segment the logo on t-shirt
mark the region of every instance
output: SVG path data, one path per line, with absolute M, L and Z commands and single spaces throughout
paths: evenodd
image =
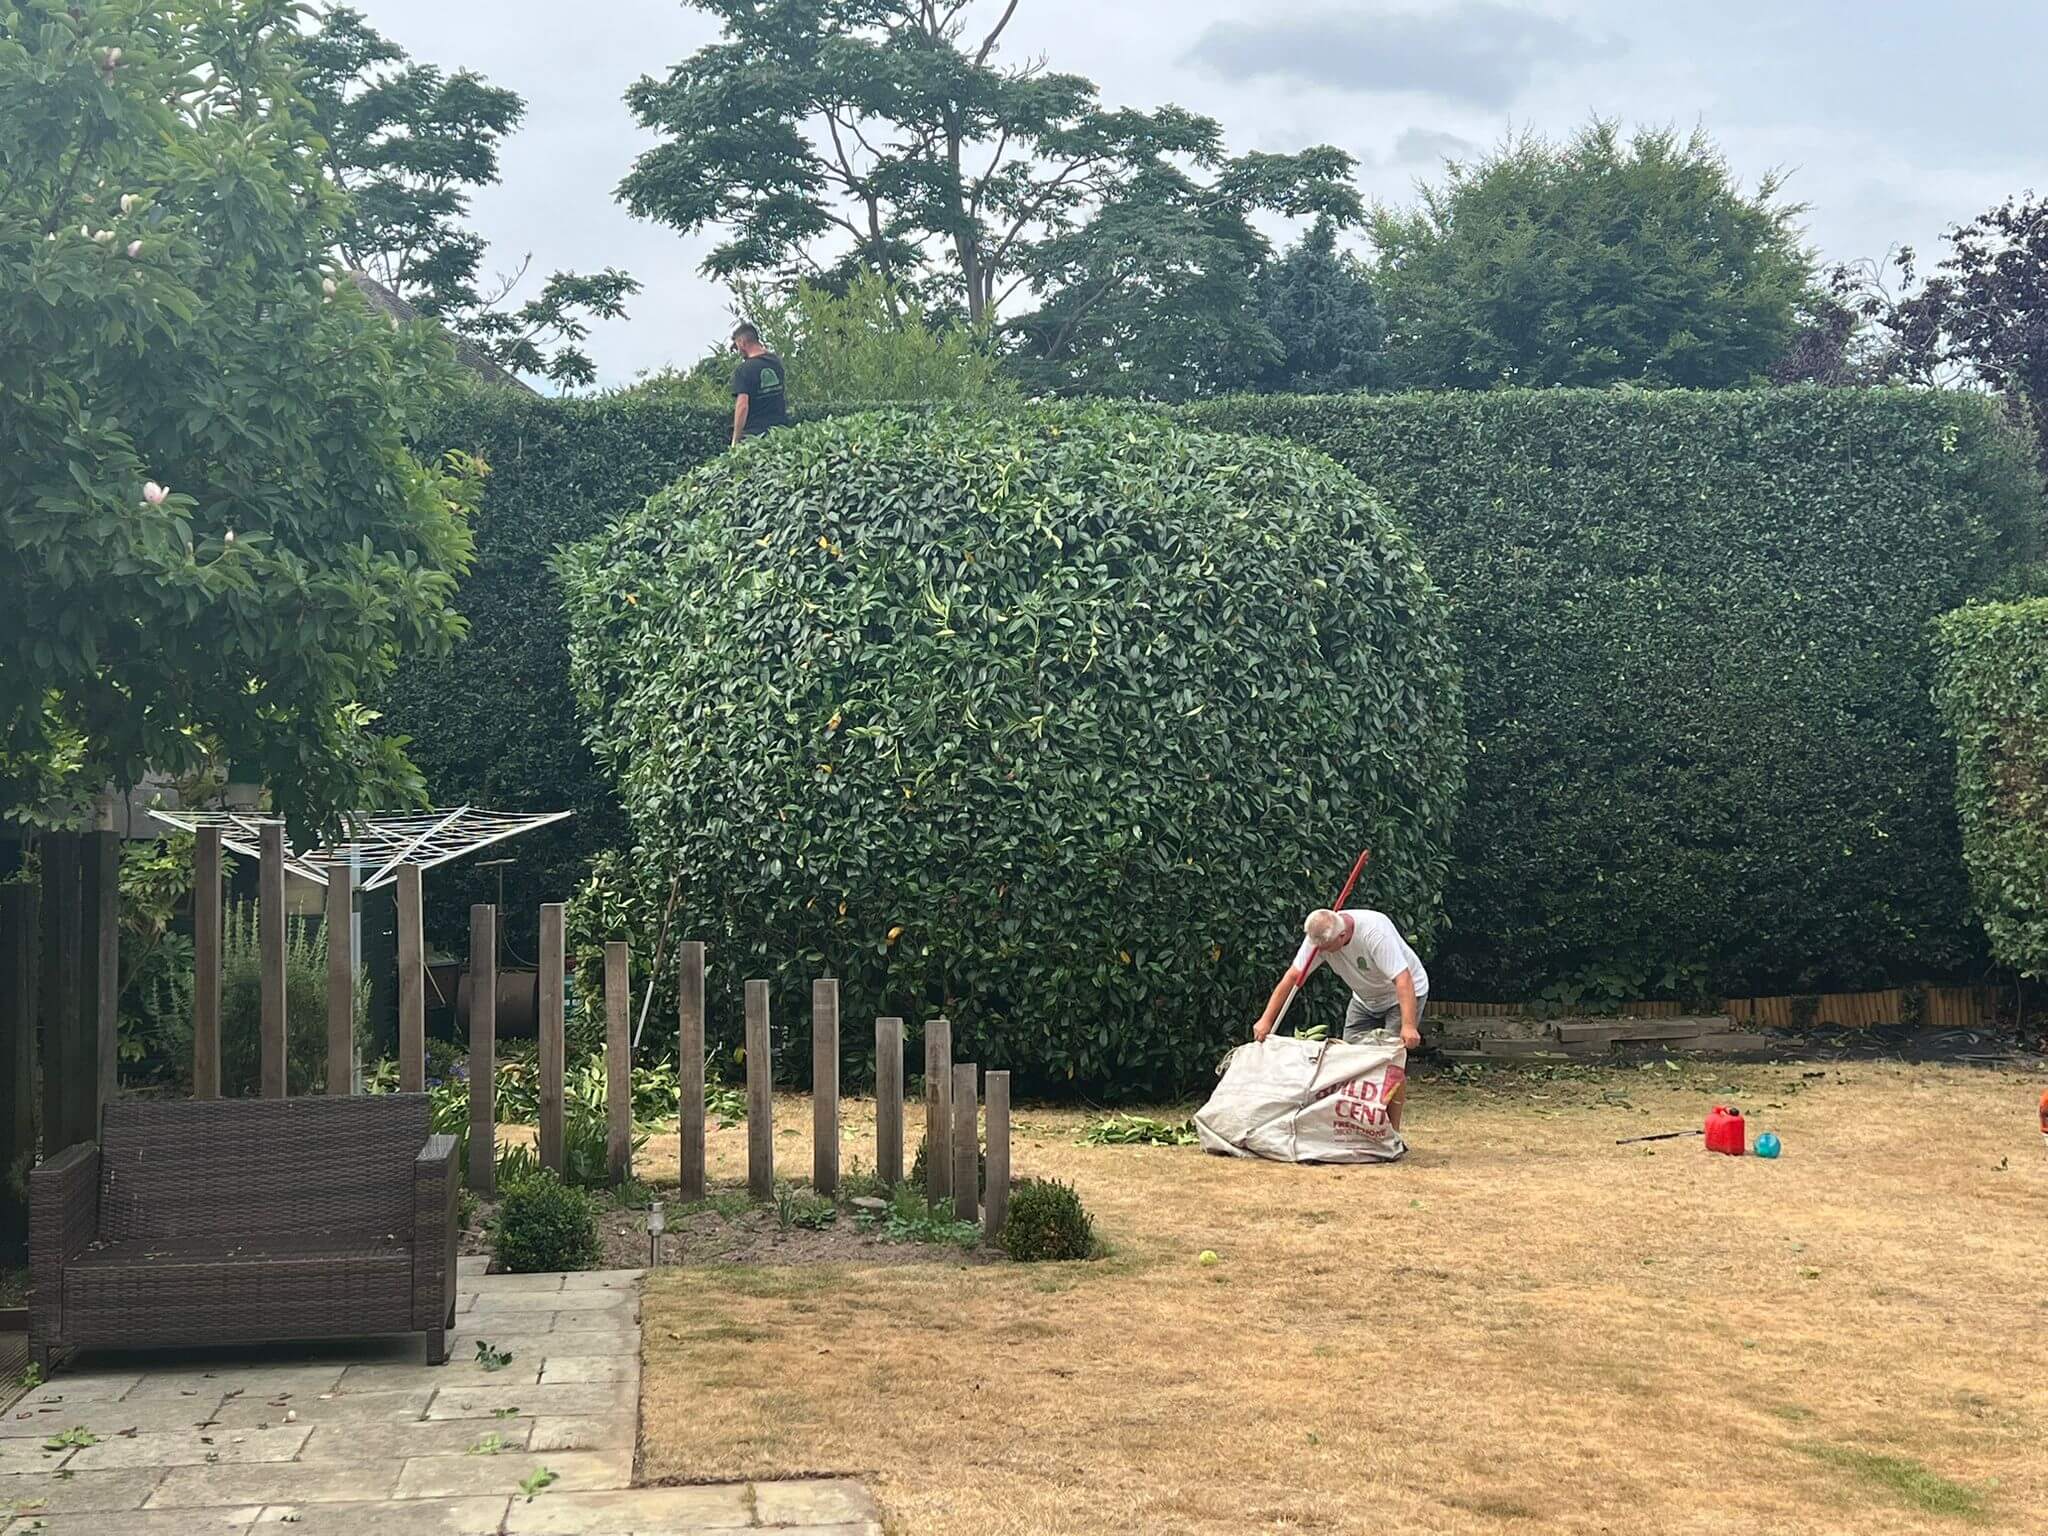
M 783 385 L 777 372 L 772 368 L 763 368 L 759 375 L 759 386 L 765 391 L 779 390 Z

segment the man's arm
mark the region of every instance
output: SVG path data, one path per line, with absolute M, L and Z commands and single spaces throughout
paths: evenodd
M 736 447 L 742 439 L 750 408 L 750 396 L 744 392 L 736 396 L 733 418 L 731 444 Z
M 1290 970 L 1275 987 L 1263 1013 L 1255 1024 L 1253 1031 L 1253 1040 L 1261 1042 L 1268 1037 L 1275 1027 L 1289 995 L 1295 986 L 1294 973 Z
M 1419 1048 L 1422 1042 L 1419 1030 L 1419 1005 L 1411 970 L 1404 968 L 1394 980 L 1401 1014 L 1401 1037 L 1405 1049 L 1412 1050 Z

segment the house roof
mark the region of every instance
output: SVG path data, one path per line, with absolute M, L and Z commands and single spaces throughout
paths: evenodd
M 426 315 L 395 292 L 362 270 L 352 270 L 349 274 L 372 308 L 390 316 L 395 324 L 422 322 L 435 326 L 447 336 L 461 365 L 489 382 L 535 394 L 539 393 L 500 364 L 480 347 Z

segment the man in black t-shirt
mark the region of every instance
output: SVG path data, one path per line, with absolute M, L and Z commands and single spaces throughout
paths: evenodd
M 731 443 L 736 446 L 743 438 L 757 436 L 788 424 L 785 375 L 782 360 L 763 346 L 756 327 L 743 321 L 733 332 L 732 345 L 743 359 L 732 380 L 735 399 Z

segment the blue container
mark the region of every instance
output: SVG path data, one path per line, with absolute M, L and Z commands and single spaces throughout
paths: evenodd
M 1775 1132 L 1765 1132 L 1756 1139 L 1754 1151 L 1757 1156 L 1768 1159 L 1776 1159 L 1781 1153 L 1781 1141 Z

